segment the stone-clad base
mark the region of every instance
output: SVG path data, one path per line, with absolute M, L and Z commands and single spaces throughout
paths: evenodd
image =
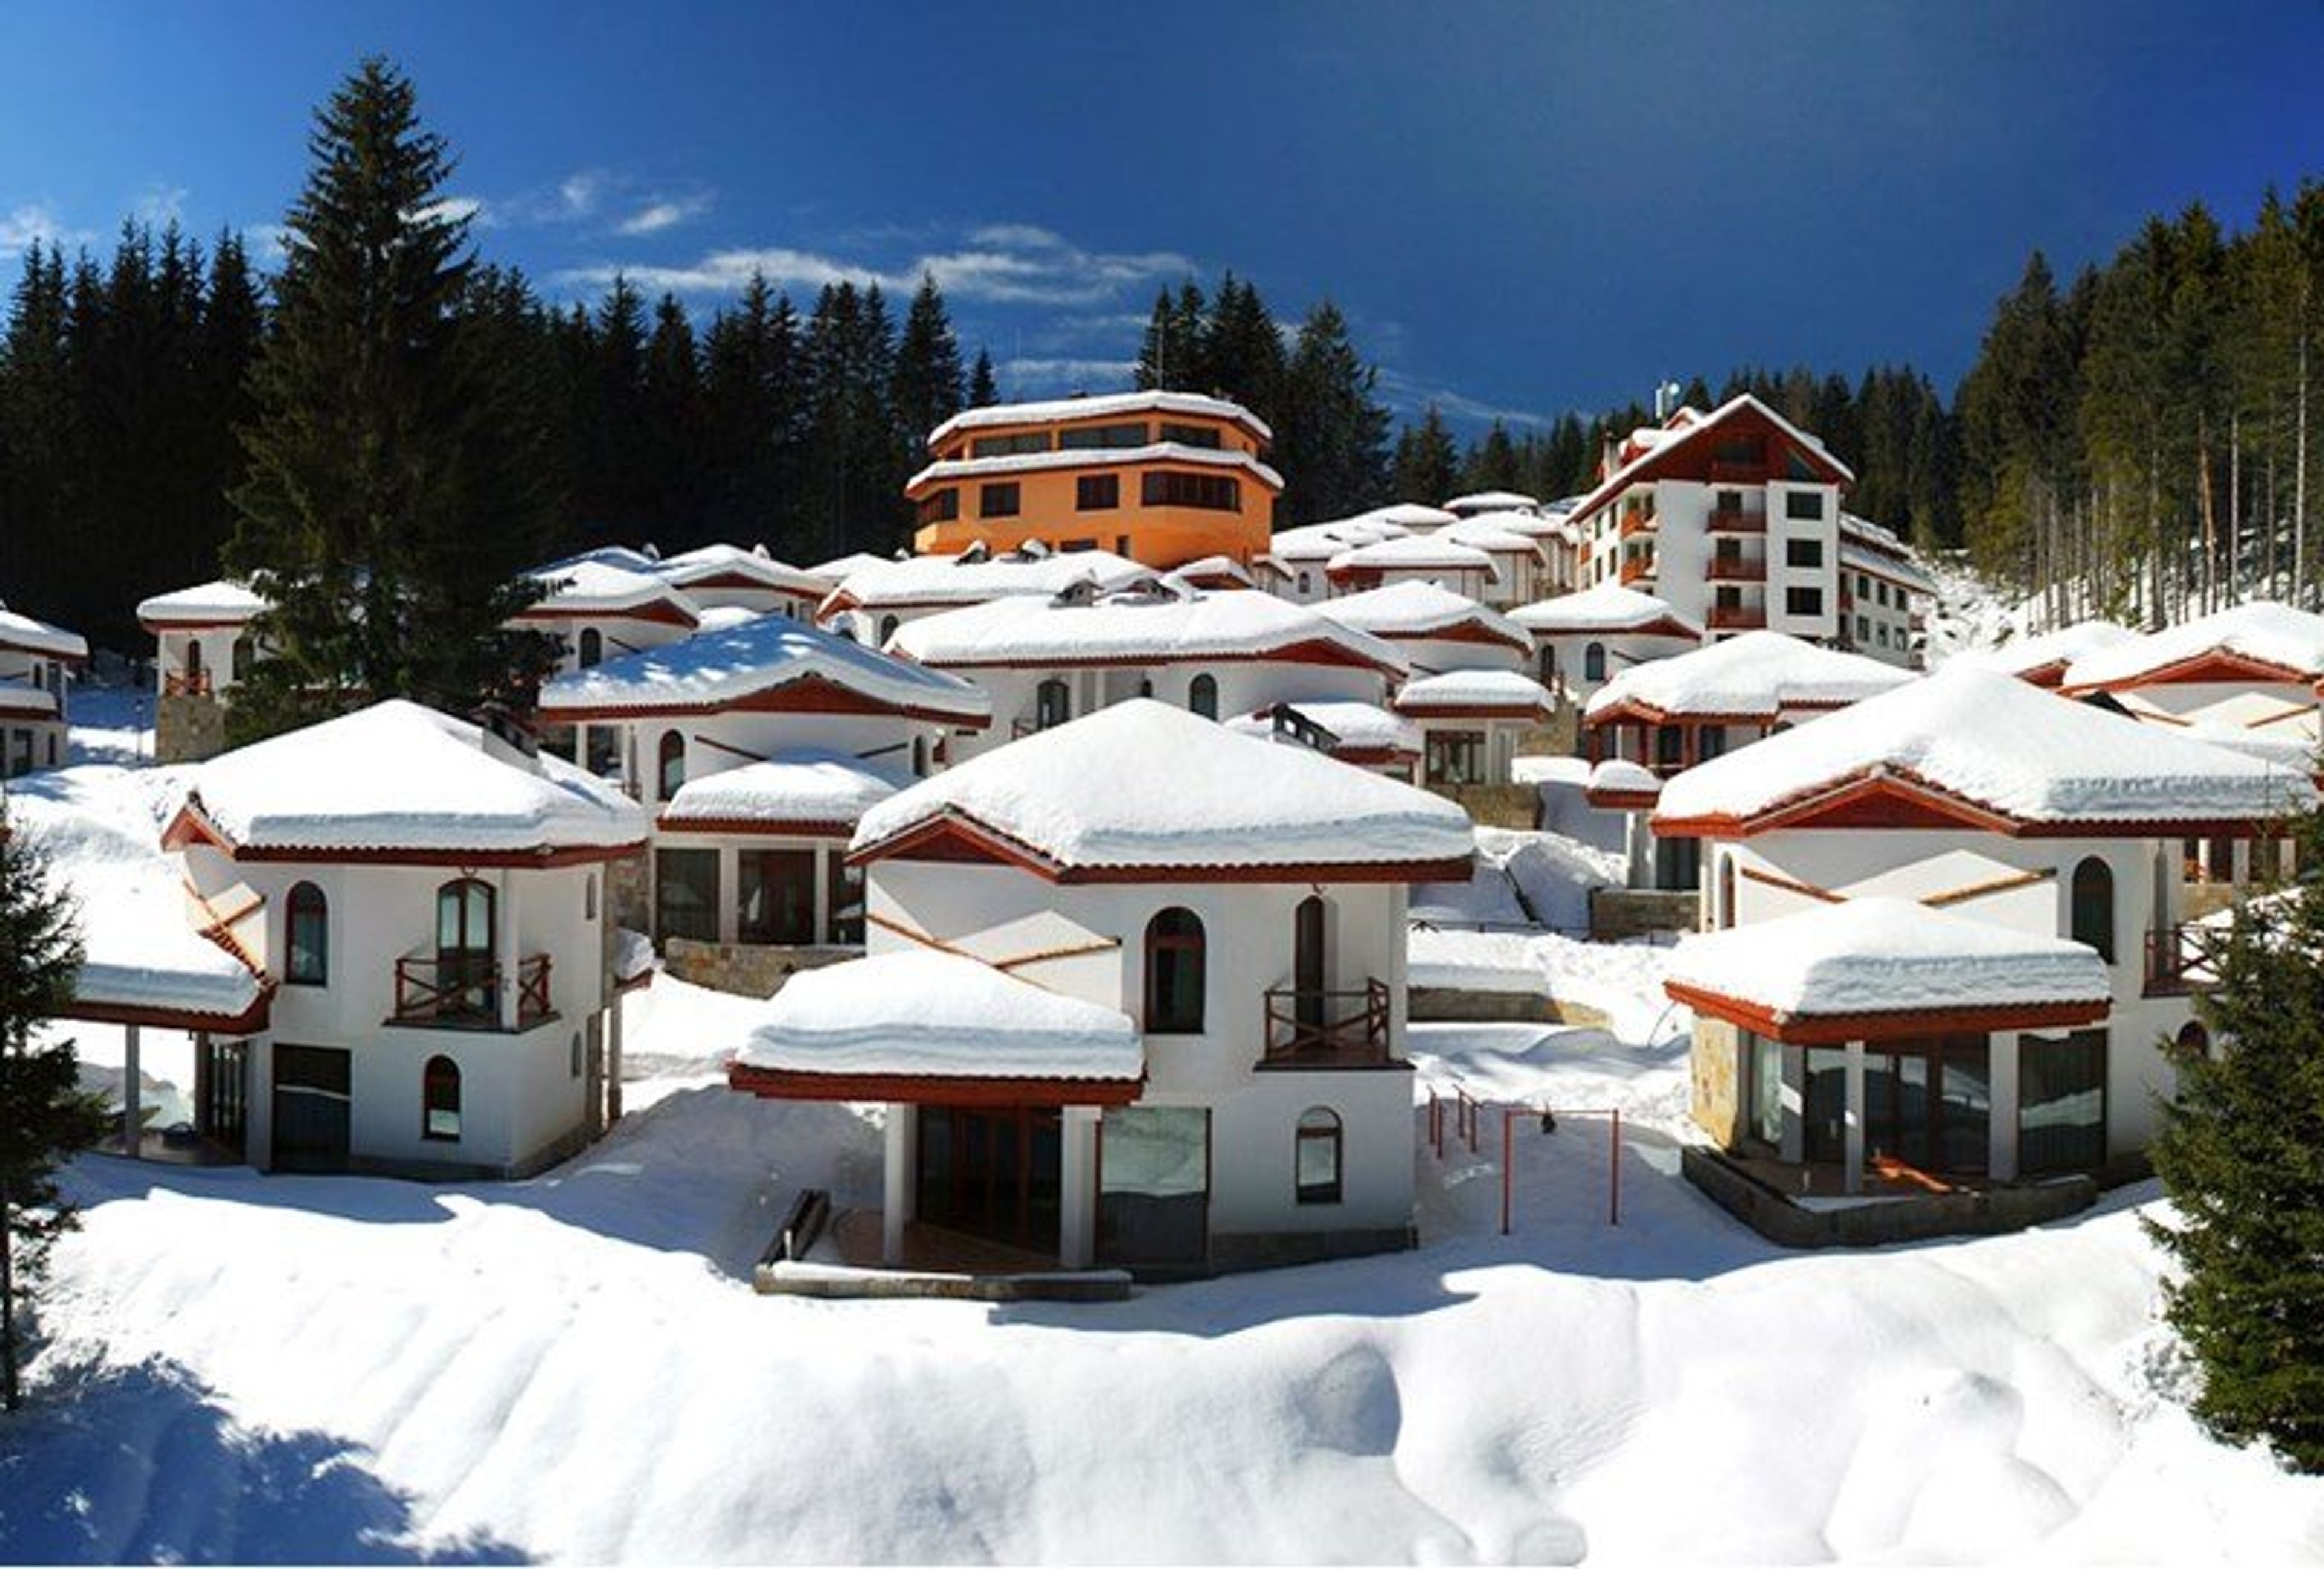
M 1522 831 L 1532 831 L 1539 826 L 1540 797 L 1538 788 L 1532 785 L 1486 785 L 1430 786 L 1431 790 L 1460 804 L 1478 825 Z
M 1682 933 L 1694 930 L 1700 918 L 1701 902 L 1699 894 L 1692 891 L 1678 891 L 1601 888 L 1591 891 L 1591 940 L 1603 942 L 1617 941 L 1634 937 L 1664 933 Z
M 2072 1176 L 2032 1184 L 1861 1202 L 1834 1208 L 1805 1208 L 1712 1149 L 1689 1146 L 1681 1152 L 1684 1177 L 1719 1205 L 1771 1241 L 1791 1248 L 1869 1247 L 1950 1236 L 2004 1233 L 2053 1221 L 2089 1209 L 2101 1189 L 2089 1176 Z
M 226 750 L 226 705 L 216 697 L 161 696 L 156 707 L 155 761 L 163 764 L 204 761 Z
M 863 956 L 861 947 L 835 946 L 789 946 L 717 944 L 672 937 L 664 944 L 664 967 L 669 974 L 688 983 L 758 999 L 771 997 L 795 974 Z

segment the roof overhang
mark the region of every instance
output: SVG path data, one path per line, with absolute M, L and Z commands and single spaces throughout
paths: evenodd
M 2147 670 L 2094 682 L 2070 683 L 2060 688 L 2065 696 L 2079 697 L 2099 691 L 2128 691 L 2149 686 L 2212 683 L 2228 684 L 2255 682 L 2287 685 L 2315 689 L 2319 682 L 2317 673 L 2273 663 L 2222 648 L 2213 648 Z
M 1783 829 L 1961 829 L 2016 838 L 2155 838 L 2260 835 L 2280 816 L 2262 815 L 2231 818 L 2112 819 L 2048 821 L 2019 818 L 1946 789 L 1906 770 L 1878 767 L 1802 792 L 1753 815 L 1704 814 L 1692 817 L 1656 816 L 1650 826 L 1657 838 L 1744 839 Z
M 71 1020 L 240 1036 L 256 1033 L 268 1026 L 274 990 L 272 984 L 262 984 L 251 1004 L 237 1014 L 226 1015 L 194 1009 L 156 1004 L 130 1004 L 76 1000 L 66 1006 L 57 1017 Z
M 346 846 L 322 845 L 252 845 L 241 844 L 208 816 L 196 798 L 189 797 L 163 829 L 161 848 L 174 852 L 195 846 L 208 847 L 239 863 L 356 864 L 465 868 L 549 869 L 616 862 L 645 849 L 650 841 L 644 838 L 613 844 L 519 846 L 493 848 L 447 845 Z
M 1857 1040 L 1873 1044 L 1950 1033 L 1991 1032 L 2082 1027 L 2105 1019 L 2110 1008 L 2109 1001 L 2071 1001 L 1821 1015 L 1788 1012 L 1674 980 L 1664 982 L 1665 995 L 1698 1012 L 1789 1045 L 1833 1046 Z
M 1007 864 L 1056 884 L 1210 883 L 1409 883 L 1467 881 L 1471 874 L 1474 854 L 1455 858 L 1399 862 L 1327 863 L 1067 865 L 954 808 L 949 808 L 888 837 L 850 850 L 848 863 L 860 866 L 887 860 Z
M 555 723 L 597 723 L 636 719 L 704 717 L 730 713 L 783 713 L 888 716 L 974 730 L 988 728 L 990 715 L 966 714 L 899 702 L 861 691 L 816 672 L 771 681 L 734 697 L 668 701 L 543 705 L 541 718 Z
M 763 1067 L 735 1062 L 728 1069 L 729 1089 L 769 1099 L 859 1103 L 893 1103 L 954 1106 L 1125 1106 L 1136 1101 L 1144 1091 L 1144 1079 L 1105 1079 L 987 1077 L 888 1074 L 823 1074 Z

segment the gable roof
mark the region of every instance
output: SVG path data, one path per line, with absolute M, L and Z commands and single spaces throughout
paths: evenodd
M 1536 634 L 1544 636 L 1591 632 L 1662 635 L 1701 641 L 1704 629 L 1665 600 L 1609 580 L 1590 588 L 1519 606 L 1508 613 L 1510 620 Z
M 2324 678 L 2324 617 L 2278 602 L 2256 600 L 2080 654 L 2067 669 L 2062 685 L 2067 691 L 2118 690 L 2199 673 L 2201 665 L 2221 663 L 2241 667 L 2250 679 L 2314 683 Z
M 1390 641 L 1466 641 L 1501 643 L 1521 651 L 1531 650 L 1532 641 L 1525 629 L 1503 614 L 1429 580 L 1406 579 L 1372 589 L 1321 601 L 1313 607 L 1321 614 L 1347 627 Z
M 617 616 L 661 622 L 690 629 L 699 623 L 702 607 L 657 573 L 637 571 L 586 558 L 568 565 L 531 574 L 546 587 L 542 597 L 518 614 L 518 620 L 549 620 L 598 616 Z
M 480 728 L 405 700 L 390 701 L 222 754 L 192 770 L 185 800 L 164 836 L 167 844 L 207 843 L 237 858 L 291 860 L 376 859 L 389 862 L 484 863 L 488 858 L 544 863 L 573 859 L 602 859 L 643 842 L 649 826 L 642 810 L 614 786 L 551 756 L 520 761 L 488 739 Z
M 1056 881 L 1437 881 L 1466 877 L 1474 839 L 1466 812 L 1451 801 L 1298 747 L 1276 745 L 1152 699 L 1133 699 L 990 751 L 922 782 L 865 812 L 851 849 L 863 862 L 923 852 L 1007 861 Z
M 1249 589 L 1212 592 L 1185 588 L 1157 592 L 1120 592 L 1081 602 L 1018 595 L 930 615 L 899 627 L 890 644 L 899 655 L 937 669 L 1012 668 L 1268 660 L 1369 668 L 1392 678 L 1403 674 L 1406 662 L 1394 646 L 1286 600 Z
M 1857 654 L 1820 647 L 1778 632 L 1752 631 L 1667 658 L 1637 664 L 1619 671 L 1591 698 L 1585 714 L 1591 724 L 1603 722 L 1619 712 L 1657 717 L 1773 719 L 1788 711 L 1840 706 L 1884 692 L 1913 679 L 1912 672 Z
M 2194 830 L 2208 824 L 2233 828 L 2306 808 L 2318 796 L 2304 775 L 2068 699 L 2000 673 L 1955 665 L 1680 773 L 1665 785 L 1653 827 L 1665 836 L 1745 836 L 1820 813 L 1844 814 L 1854 801 L 1877 797 L 1886 802 L 1863 826 L 1946 821 L 2008 835 Z
M 1834 484 L 1852 485 L 1854 473 L 1828 451 L 1818 438 L 1796 426 L 1752 394 L 1743 392 L 1708 415 L 1696 415 L 1692 410 L 1682 410 L 1671 425 L 1586 495 L 1569 513 L 1570 521 L 1579 524 L 1636 485 L 1655 479 L 1679 466 L 1679 459 L 1713 445 L 1723 428 L 1764 421 L 1773 431 L 1790 441 L 1807 461 Z
M 871 649 L 854 640 L 774 613 L 560 675 L 543 685 L 539 706 L 543 717 L 556 722 L 650 714 L 709 714 L 746 707 L 785 706 L 770 697 L 789 688 L 799 707 L 811 711 L 890 714 L 980 727 L 990 718 L 988 696 L 972 684 Z

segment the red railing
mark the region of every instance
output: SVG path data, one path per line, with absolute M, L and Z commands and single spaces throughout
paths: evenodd
M 1714 581 L 1763 582 L 1767 573 L 1765 560 L 1718 557 L 1714 555 L 1705 571 L 1706 580 Z
M 2210 969 L 2200 927 L 2181 925 L 2145 934 L 2145 965 L 2144 995 L 2151 997 L 2183 995 L 2214 983 L 2216 977 Z
M 1389 1063 L 1390 992 L 1386 983 L 1369 979 L 1360 991 L 1308 991 L 1273 989 L 1266 992 L 1262 1067 L 1312 1067 L 1333 1068 L 1382 1066 Z
M 499 1008 L 501 965 L 482 955 L 449 955 L 397 959 L 392 1023 L 445 1028 L 492 1029 L 504 1028 Z M 550 955 L 540 953 L 521 958 L 517 964 L 516 1028 L 523 1028 L 550 1016 Z
M 1624 513 L 1619 520 L 1618 533 L 1620 538 L 1627 538 L 1654 530 L 1656 525 L 1656 518 L 1655 514 L 1642 511 Z
M 1651 555 L 1623 558 L 1618 570 L 1618 581 L 1625 586 L 1643 580 L 1652 579 L 1655 576 L 1655 562 Z
M 1731 631 L 1763 629 L 1766 625 L 1765 608 L 1748 606 L 1714 606 L 1708 613 L 1708 625 L 1714 630 Z
M 1765 512 L 1753 512 L 1737 509 L 1714 509 L 1709 513 L 1707 531 L 1715 533 L 1739 533 L 1764 534 L 1767 529 Z
M 204 669 L 194 670 L 168 670 L 163 673 L 163 695 L 167 697 L 208 697 L 213 695 L 212 672 Z

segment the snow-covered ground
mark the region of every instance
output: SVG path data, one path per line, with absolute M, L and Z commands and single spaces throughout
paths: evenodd
M 72 761 L 78 763 L 108 763 L 135 766 L 152 760 L 154 697 L 148 688 L 76 686 L 71 694 L 68 738 Z
M 1416 1026 L 1417 1094 L 1458 1084 L 1486 1099 L 1559 1107 L 1558 1131 L 1515 1119 L 1515 1228 L 1499 1235 L 1500 1114 L 1487 1113 L 1480 1152 L 1428 1153 L 1416 1108 L 1423 1247 L 1407 1254 L 1142 1291 L 1125 1305 L 837 1303 L 754 1297 L 746 1272 L 794 1189 L 813 1181 L 861 1203 L 878 1189 L 874 1114 L 731 1094 L 715 1071 L 748 1005 L 661 980 L 635 1002 L 631 1118 L 607 1140 L 534 1182 L 457 1186 L 164 1169 L 92 1158 L 76 1168 L 87 1228 L 60 1252 L 53 1343 L 36 1366 L 37 1411 L 0 1429 L 0 1559 L 933 1559 L 1575 1561 L 1579 1559 L 2276 1561 L 2324 1556 L 2324 1487 L 2204 1440 L 2174 1402 L 2185 1379 L 2154 1319 L 2159 1263 L 2127 1201 L 2038 1233 L 1847 1256 L 1784 1255 L 1727 1219 L 1674 1176 L 1685 1099 L 1683 1037 L 1511 1025 Z M 1620 1226 L 1607 1224 L 1609 1109 L 1625 1112 Z

